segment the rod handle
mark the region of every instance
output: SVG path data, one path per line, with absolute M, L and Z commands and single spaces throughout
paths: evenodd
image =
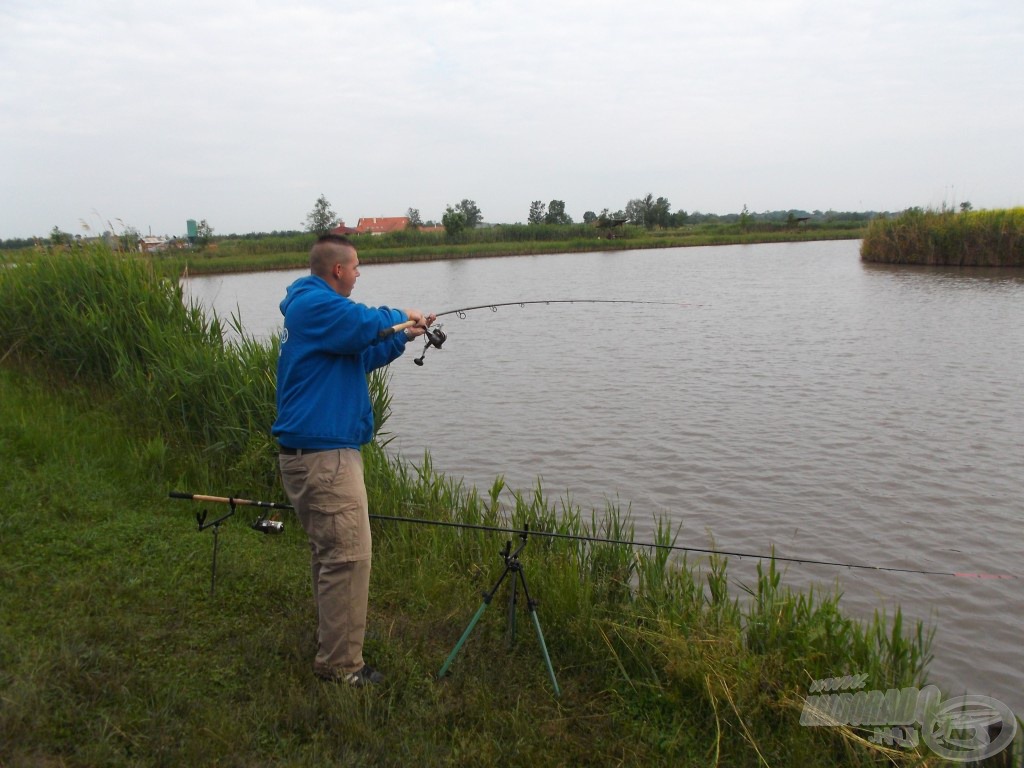
M 176 491 L 169 491 L 169 497 L 172 498 L 219 503 L 225 503 L 248 504 L 247 500 L 191 493 Z
M 378 337 L 381 339 L 386 339 L 398 332 L 417 325 L 416 321 L 409 320 L 409 321 L 404 322 L 385 329 L 379 332 Z

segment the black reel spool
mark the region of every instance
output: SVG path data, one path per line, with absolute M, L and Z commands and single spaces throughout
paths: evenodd
M 447 338 L 446 334 L 441 329 L 441 325 L 434 328 L 427 328 L 424 333 L 425 343 L 423 351 L 419 357 L 414 359 L 415 364 L 419 366 L 423 366 L 426 352 L 430 347 L 434 347 L 440 350 Z

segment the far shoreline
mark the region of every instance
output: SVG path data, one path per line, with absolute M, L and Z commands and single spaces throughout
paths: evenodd
M 845 229 L 783 231 L 704 235 L 673 235 L 654 237 L 558 241 L 421 245 L 411 246 L 373 247 L 369 242 L 354 240 L 362 265 L 389 264 L 571 253 L 606 252 L 725 245 L 748 245 L 787 242 L 801 242 L 863 239 L 864 229 Z M 265 254 L 221 255 L 216 251 L 201 251 L 187 256 L 156 254 L 150 256 L 154 267 L 164 275 L 185 277 L 299 269 L 309 266 L 306 252 L 286 252 Z

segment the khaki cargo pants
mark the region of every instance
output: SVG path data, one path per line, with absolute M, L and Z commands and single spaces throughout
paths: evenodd
M 314 664 L 314 670 L 330 673 L 359 671 L 364 665 L 362 654 L 366 623 L 371 563 L 371 535 L 361 453 L 352 449 L 336 449 L 296 455 L 279 455 L 279 463 L 284 489 L 309 540 L 314 600 L 318 618 L 318 648 Z

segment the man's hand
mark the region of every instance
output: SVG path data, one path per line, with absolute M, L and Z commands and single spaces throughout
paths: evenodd
M 433 313 L 425 314 L 419 310 L 411 309 L 406 309 L 405 312 L 409 320 L 416 324 L 406 329 L 406 336 L 410 339 L 414 338 L 423 334 L 426 330 L 436 319 L 436 315 Z

